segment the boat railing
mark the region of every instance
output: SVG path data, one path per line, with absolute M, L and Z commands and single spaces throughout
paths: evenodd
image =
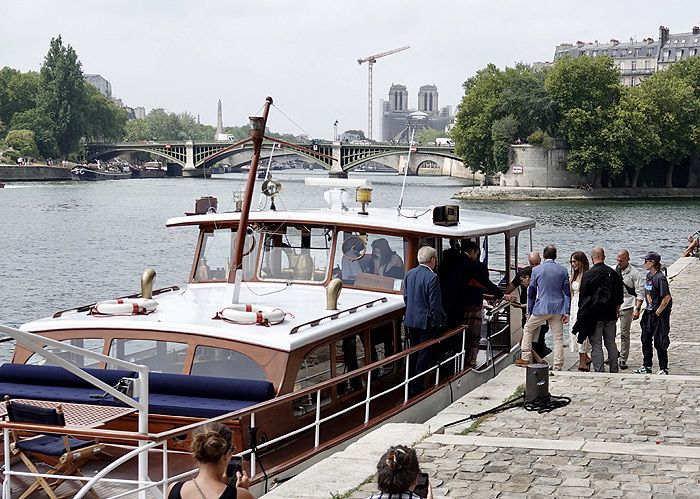
M 95 306 L 97 302 L 89 304 L 59 311 L 54 314 L 52 318 L 59 318 L 64 314 L 69 312 L 80 313 L 89 311 L 91 307 Z M 152 291 L 152 295 L 155 296 L 165 293 L 180 290 L 179 286 L 168 286 L 170 287 L 160 288 Z M 117 297 L 116 299 L 127 299 L 138 298 L 142 296 L 141 292 L 129 295 Z
M 355 313 L 362 308 L 371 308 L 376 304 L 381 303 L 385 303 L 388 301 L 386 297 L 382 297 L 377 299 L 345 309 L 336 312 L 308 322 L 300 324 L 292 328 L 289 334 L 295 334 L 308 327 L 315 327 L 325 322 L 335 320 L 343 316 Z
M 447 376 L 456 376 L 465 370 L 468 344 L 467 332 L 463 325 L 455 328 L 436 338 L 388 356 L 380 360 L 317 384 L 244 409 L 182 426 L 158 433 L 143 433 L 118 430 L 105 430 L 71 427 L 62 428 L 61 433 L 112 443 L 126 450 L 125 455 L 113 460 L 92 477 L 71 476 L 64 479 L 86 482 L 74 499 L 82 499 L 96 483 L 119 484 L 129 489 L 108 498 L 115 499 L 138 493 L 142 498 L 147 490 L 160 489 L 165 498 L 170 483 L 195 473 L 196 469 L 187 470 L 174 476 L 168 476 L 168 455 L 183 452 L 169 447 L 168 443 L 174 439 L 179 439 L 206 424 L 236 420 L 240 421 L 247 420 L 250 427 L 256 427 L 256 420 L 264 419 L 266 411 L 274 411 L 303 397 L 313 399 L 313 405 L 304 415 L 312 416 L 309 421 L 291 430 L 260 443 L 237 454 L 250 460 L 249 475 L 259 481 L 261 476 L 256 476 L 260 454 L 306 432 L 313 432 L 313 444 L 304 452 L 313 453 L 323 448 L 328 442 L 322 441 L 321 434 L 322 428 L 331 427 L 340 417 L 353 411 L 360 411 L 355 429 L 357 433 L 364 431 L 372 420 L 372 404 L 381 398 L 399 392 L 397 408 L 410 403 L 409 384 L 428 376 L 433 388 L 425 388 L 420 397 L 426 396 L 438 387 L 447 367 L 451 365 Z M 144 462 L 149 452 L 159 452 L 162 460 L 162 473 L 160 481 L 151 479 L 151 474 L 140 475 L 150 478 L 131 479 L 109 478 L 110 473 L 134 458 Z M 420 373 L 411 374 L 408 367 L 412 358 L 425 348 L 435 348 L 441 343 L 457 335 L 461 336 L 461 348 Z M 344 385 L 352 379 L 363 379 L 365 383 L 364 389 L 357 389 L 357 397 L 364 390 L 363 395 L 351 404 L 329 414 L 325 413 L 322 393 Z M 8 484 L 10 476 L 40 476 L 11 469 L 9 439 L 9 430 L 20 430 L 35 433 L 49 432 L 56 433 L 56 428 L 22 423 L 3 422 L 5 461 L 5 480 Z M 404 365 L 404 373 L 400 380 L 373 394 L 373 381 L 381 369 L 392 366 Z M 9 486 L 4 488 L 3 498 L 10 499 Z M 493 363 L 493 350 L 487 356 L 487 363 Z M 275 472 L 274 466 L 268 473 Z

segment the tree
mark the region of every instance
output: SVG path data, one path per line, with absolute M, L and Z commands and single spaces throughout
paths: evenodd
M 18 113 L 13 116 L 11 124 L 11 130 L 29 130 L 33 131 L 35 140 L 38 147 L 39 155 L 45 158 L 54 158 L 58 153 L 58 147 L 52 132 L 53 128 L 53 123 L 41 108 L 35 108 Z
M 700 57 L 691 57 L 685 60 L 680 61 L 670 66 L 665 73 L 671 75 L 684 79 L 692 87 L 696 98 L 700 100 Z M 696 144 L 691 156 L 690 174 L 687 187 L 696 187 L 700 185 L 700 145 L 697 144 L 700 140 L 696 140 Z
M 557 129 L 558 117 L 557 105 L 546 92 L 544 82 L 547 73 L 522 64 L 502 71 L 490 64 L 464 83 L 465 94 L 459 107 L 455 126 L 451 132 L 456 144 L 455 151 L 472 170 L 487 173 L 498 170 L 505 170 L 508 165 L 508 152 L 510 145 L 518 139 L 527 137 L 537 130 L 547 130 L 553 135 Z
M 85 100 L 84 115 L 85 139 L 92 142 L 97 141 L 121 141 L 125 133 L 125 127 L 127 120 L 127 114 L 126 110 L 116 105 L 103 96 L 96 88 L 85 81 Z
M 450 134 L 443 130 L 437 130 L 430 128 L 424 128 L 417 133 L 415 137 L 415 141 L 419 144 L 435 143 L 436 138 L 449 138 Z
M 53 124 L 53 132 L 59 152 L 62 158 L 77 150 L 79 141 L 84 132 L 83 110 L 85 103 L 85 88 L 81 66 L 76 53 L 70 45 L 64 46 L 60 35 L 51 40 L 50 47 L 40 71 L 40 81 L 38 102 L 39 106 Z
M 31 72 L 23 73 L 19 71 L 8 67 L 0 68 L 0 120 L 8 130 L 14 114 L 32 109 L 36 106 L 39 86 L 39 75 L 35 72 Z M 4 133 L 0 126 L 0 137 L 4 137 Z
M 518 123 L 513 115 L 509 115 L 495 121 L 491 128 L 492 153 L 494 164 L 499 171 L 504 172 L 507 170 L 508 166 L 509 153 L 510 145 L 516 141 L 518 133 Z
M 34 139 L 34 133 L 30 130 L 12 130 L 6 135 L 5 142 L 6 147 L 11 148 L 18 152 L 22 156 L 27 156 L 35 158 L 38 154 L 38 150 L 37 145 Z
M 665 186 L 672 187 L 673 172 L 676 165 L 685 159 L 690 157 L 697 148 L 700 141 L 700 99 L 696 97 L 694 89 L 688 81 L 673 74 L 667 74 L 662 71 L 643 81 L 640 87 L 641 97 L 647 102 L 645 107 L 647 124 L 659 138 L 655 150 L 655 157 L 667 162 Z
M 494 118 L 494 111 L 498 103 L 498 99 L 503 87 L 500 69 L 490 63 L 487 67 L 477 72 L 476 76 L 469 78 L 463 85 L 465 93 L 456 116 L 455 126 L 452 130 L 452 134 L 455 140 L 455 152 L 472 171 L 478 171 L 486 173 L 494 169 L 492 150 L 493 146 L 491 128 Z
M 125 133 L 124 140 L 127 142 L 139 142 L 152 140 L 153 136 L 153 133 L 151 129 L 149 119 L 138 119 L 129 121 L 125 124 Z
M 622 162 L 631 174 L 631 178 L 624 183 L 633 187 L 638 187 L 641 170 L 650 163 L 659 147 L 659 137 L 653 124 L 649 122 L 649 117 L 652 113 L 651 102 L 645 98 L 641 86 L 627 88 L 623 92 L 619 104 L 615 110 L 612 128 Z
M 594 185 L 599 186 L 602 172 L 607 169 L 613 176 L 622 171 L 623 165 L 618 148 L 616 138 L 611 124 L 614 119 L 614 111 L 620 96 L 619 73 L 611 57 L 592 57 L 566 58 L 558 60 L 545 78 L 545 88 L 551 99 L 557 102 L 562 117 L 558 128 L 570 147 L 567 166 L 570 171 L 595 174 Z

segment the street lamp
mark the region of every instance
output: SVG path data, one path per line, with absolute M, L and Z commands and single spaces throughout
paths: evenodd
M 334 125 L 334 141 L 337 141 L 338 139 L 338 120 L 335 120 Z

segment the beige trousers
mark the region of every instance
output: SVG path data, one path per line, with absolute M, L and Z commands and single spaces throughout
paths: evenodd
M 563 330 L 562 315 L 556 314 L 548 314 L 544 315 L 530 315 L 525 325 L 521 345 L 522 359 L 532 363 L 532 348 L 533 335 L 545 322 L 549 321 L 549 331 L 553 334 L 554 344 L 554 369 L 562 369 L 564 361 L 563 338 Z

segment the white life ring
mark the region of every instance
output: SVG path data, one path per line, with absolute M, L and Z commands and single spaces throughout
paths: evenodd
M 91 307 L 90 314 L 95 315 L 145 315 L 155 311 L 158 304 L 155 300 L 143 298 L 135 298 L 131 299 L 125 299 L 109 300 L 100 302 Z
M 275 307 L 253 304 L 233 304 L 226 307 L 216 314 L 216 318 L 240 324 L 278 324 L 284 321 L 286 315 L 284 311 Z

